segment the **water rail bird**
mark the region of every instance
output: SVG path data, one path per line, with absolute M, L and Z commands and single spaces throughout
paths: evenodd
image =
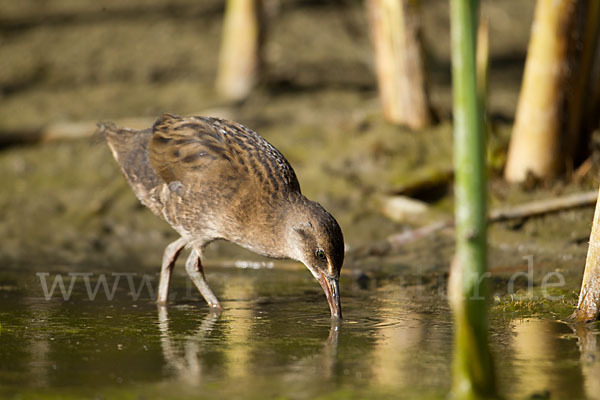
M 288 258 L 302 262 L 323 288 L 333 317 L 341 318 L 339 278 L 344 258 L 344 242 L 342 232 L 335 218 L 319 204 L 306 198 L 302 193 L 295 172 L 287 160 L 276 148 L 255 132 L 238 123 L 219 118 L 196 116 L 187 118 L 164 113 L 149 129 L 139 130 L 118 127 L 111 123 L 99 123 L 99 131 L 105 138 L 126 179 L 140 201 L 154 213 L 165 220 L 176 230 L 181 237 L 166 247 L 162 261 L 157 302 L 164 305 L 167 301 L 170 278 L 176 259 L 185 246 L 192 249 L 185 265 L 187 273 L 210 307 L 221 310 L 219 301 L 207 284 L 201 260 L 205 246 L 216 239 L 227 240 L 259 254 L 275 258 Z

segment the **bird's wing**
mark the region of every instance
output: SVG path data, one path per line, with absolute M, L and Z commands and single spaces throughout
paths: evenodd
M 226 170 L 231 169 L 231 165 L 228 161 L 229 157 L 229 151 L 220 134 L 209 124 L 204 121 L 187 118 L 183 118 L 168 114 L 165 114 L 156 121 L 153 126 L 153 135 L 150 141 L 148 150 L 151 165 L 156 172 L 167 184 L 177 181 L 185 184 L 194 180 L 194 176 L 203 173 L 209 173 L 215 169 Z
M 199 174 L 218 174 L 225 177 L 235 177 L 248 182 L 253 180 L 256 184 L 273 186 L 274 190 L 300 190 L 296 176 L 292 168 L 280 152 L 256 133 L 237 123 L 216 118 L 204 117 L 183 118 L 166 113 L 156 121 L 153 127 L 153 136 L 149 145 L 149 156 L 152 167 L 163 180 L 168 183 L 178 181 L 184 184 L 193 182 Z

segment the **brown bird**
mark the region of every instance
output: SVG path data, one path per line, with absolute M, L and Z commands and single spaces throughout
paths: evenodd
M 192 248 L 186 263 L 186 271 L 208 304 L 217 309 L 222 308 L 206 282 L 201 261 L 202 253 L 206 245 L 217 239 L 227 240 L 262 255 L 277 258 L 289 258 L 302 262 L 322 286 L 328 301 L 332 317 L 341 318 L 339 287 L 339 277 L 344 258 L 344 244 L 342 232 L 336 220 L 320 205 L 303 196 L 296 175 L 290 164 L 279 151 L 258 134 L 242 125 L 228 120 L 201 116 L 185 118 L 164 113 L 149 130 L 136 130 L 117 127 L 111 123 L 99 123 L 99 130 L 106 138 L 109 146 L 122 171 L 139 200 L 155 214 L 164 219 L 178 232 L 180 238 L 167 246 L 163 256 L 157 302 L 164 305 L 167 301 L 169 281 L 176 258 L 184 247 Z

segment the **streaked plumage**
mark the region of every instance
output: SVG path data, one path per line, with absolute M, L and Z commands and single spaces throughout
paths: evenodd
M 152 128 L 140 131 L 117 127 L 112 124 L 100 124 L 100 128 L 124 174 L 140 201 L 168 223 L 180 234 L 181 238 L 167 247 L 163 260 L 158 302 L 166 302 L 170 274 L 177 255 L 186 246 L 193 248 L 185 267 L 209 305 L 220 307 L 218 301 L 206 283 L 200 261 L 203 248 L 213 240 L 222 239 L 230 241 L 263 255 L 279 258 L 290 258 L 302 261 L 321 284 L 328 298 L 332 315 L 340 316 L 338 280 L 344 256 L 343 236 L 335 219 L 317 203 L 310 201 L 303 196 L 294 170 L 282 154 L 258 134 L 235 122 L 209 117 L 194 117 L 186 118 L 165 114 L 156 121 Z

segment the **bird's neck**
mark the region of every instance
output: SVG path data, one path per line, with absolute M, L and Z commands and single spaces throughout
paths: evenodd
M 278 200 L 280 204 L 270 204 L 270 206 L 265 208 L 269 212 L 265 213 L 263 208 L 252 225 L 247 225 L 242 228 L 237 238 L 228 239 L 252 251 L 265 256 L 282 259 L 289 258 L 298 260 L 299 254 L 297 235 L 294 229 L 298 224 L 306 221 L 306 214 L 310 206 L 310 201 L 301 194 L 294 193 L 287 198 Z
M 286 210 L 285 223 L 281 224 L 283 228 L 281 235 L 282 242 L 286 252 L 285 258 L 292 259 L 303 262 L 304 251 L 299 234 L 298 229 L 303 227 L 309 223 L 315 203 L 309 200 L 301 194 L 297 194 L 295 198 L 290 201 L 290 206 Z

